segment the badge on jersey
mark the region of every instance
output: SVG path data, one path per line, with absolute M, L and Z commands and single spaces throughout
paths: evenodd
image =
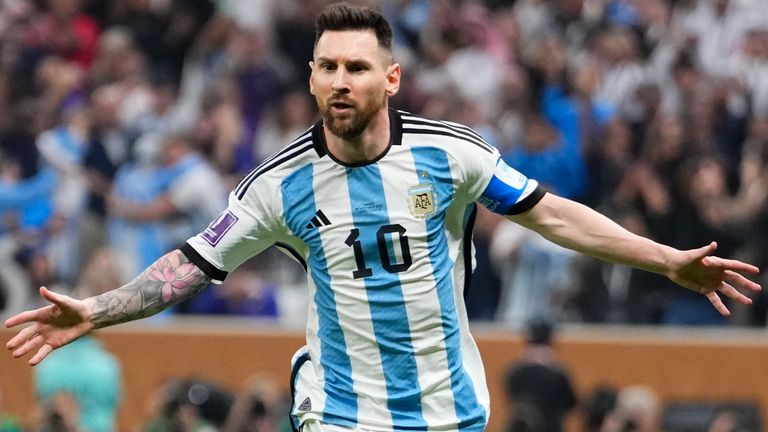
M 408 189 L 409 199 L 409 207 L 412 215 L 418 218 L 427 218 L 433 215 L 436 210 L 436 195 L 432 184 L 419 184 Z
M 225 211 L 218 216 L 204 231 L 201 236 L 208 244 L 215 247 L 221 239 L 234 225 L 238 221 L 238 217 L 229 211 Z

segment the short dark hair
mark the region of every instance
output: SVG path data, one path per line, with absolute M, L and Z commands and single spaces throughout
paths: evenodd
M 317 16 L 315 23 L 315 47 L 322 34 L 327 30 L 374 30 L 379 46 L 389 51 L 392 51 L 392 46 L 393 32 L 387 20 L 378 12 L 370 8 L 351 4 L 346 2 L 340 2 L 331 4 L 323 8 Z

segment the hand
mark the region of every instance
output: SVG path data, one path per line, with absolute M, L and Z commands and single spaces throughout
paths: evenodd
M 697 249 L 683 251 L 681 263 L 672 270 L 668 275 L 671 280 L 684 287 L 705 295 L 716 309 L 724 316 L 729 316 L 730 312 L 717 294 L 718 291 L 740 303 L 748 305 L 753 301 L 737 290 L 736 287 L 754 292 L 760 291 L 760 285 L 745 278 L 741 273 L 757 274 L 760 270 L 753 265 L 734 260 L 720 258 L 712 255 L 718 246 L 713 242 L 708 245 Z
M 39 363 L 53 350 L 69 343 L 90 331 L 94 327 L 89 318 L 91 314 L 88 305 L 83 301 L 49 291 L 44 287 L 40 287 L 40 295 L 52 304 L 35 310 L 25 311 L 6 320 L 4 325 L 9 328 L 20 324 L 29 323 L 33 324 L 21 330 L 17 335 L 7 342 L 6 346 L 9 350 L 13 350 L 13 357 L 18 358 L 28 353 L 36 350 L 36 354 L 29 360 L 29 364 L 33 366 Z

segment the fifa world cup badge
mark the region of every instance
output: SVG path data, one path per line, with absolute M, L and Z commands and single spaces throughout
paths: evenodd
M 436 195 L 432 184 L 426 183 L 414 186 L 408 189 L 409 199 L 409 207 L 412 215 L 418 218 L 427 218 L 433 215 L 436 210 Z

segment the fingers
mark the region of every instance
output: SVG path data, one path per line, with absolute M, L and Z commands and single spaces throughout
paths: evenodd
M 17 349 L 12 353 L 13 358 L 18 358 L 23 356 L 32 351 L 41 347 L 44 343 L 44 339 L 41 334 L 36 334 L 27 340 Z
M 716 291 L 712 291 L 708 293 L 707 292 L 706 296 L 719 313 L 724 316 L 729 316 L 730 312 L 719 297 Z
M 728 297 L 741 303 L 745 305 L 749 305 L 752 304 L 752 300 L 737 290 L 731 285 L 727 283 L 723 282 L 720 286 L 719 291 Z
M 710 245 L 704 246 L 695 250 L 694 251 L 700 259 L 701 258 L 706 257 L 712 254 L 717 248 L 717 243 L 713 241 L 709 244 Z
M 724 276 L 724 280 L 731 285 L 736 287 L 740 287 L 754 292 L 758 292 L 762 289 L 760 285 L 748 279 L 742 275 L 733 271 L 726 270 Z
M 29 365 L 34 366 L 41 362 L 44 358 L 48 356 L 54 349 L 50 344 L 44 344 L 38 351 L 29 361 Z
M 38 333 L 38 325 L 32 325 L 22 330 L 14 337 L 7 342 L 6 348 L 10 350 L 15 350 L 21 346 L 31 338 Z
M 35 310 L 25 311 L 7 319 L 4 324 L 8 328 L 21 324 L 29 322 L 38 321 L 44 312 L 52 312 L 51 306 L 47 306 Z M 41 296 L 50 302 L 60 306 L 66 303 L 66 297 L 48 290 L 46 287 L 42 287 L 38 290 Z
M 39 309 L 22 312 L 14 316 L 7 319 L 4 325 L 8 328 L 16 326 L 20 324 L 36 321 L 38 320 L 40 315 L 45 309 L 51 307 L 49 306 Z
M 68 297 L 58 294 L 49 290 L 44 286 L 39 289 L 40 295 L 44 298 L 50 302 L 59 306 L 66 304 Z
M 721 268 L 725 270 L 729 270 L 737 272 L 743 272 L 753 274 L 759 273 L 759 268 L 753 265 L 736 260 L 728 259 L 712 256 L 707 256 L 707 260 L 710 265 Z

